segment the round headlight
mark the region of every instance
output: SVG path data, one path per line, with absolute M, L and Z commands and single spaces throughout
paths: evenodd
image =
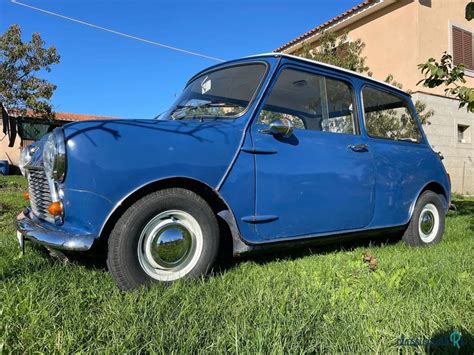
M 45 144 L 43 148 L 43 162 L 45 173 L 47 176 L 52 178 L 54 169 L 55 161 L 56 156 L 57 152 L 54 136 L 54 134 L 49 134 L 49 135 Z
M 43 148 L 43 161 L 44 169 L 46 176 L 55 180 L 59 182 L 63 181 L 65 175 L 66 163 L 65 146 L 64 137 L 61 130 L 55 130 L 54 132 L 50 133 L 47 139 Z
M 29 147 L 26 147 L 21 150 L 19 161 L 19 167 L 23 176 L 27 176 L 25 174 L 25 166 L 29 164 L 31 160 L 31 157 Z

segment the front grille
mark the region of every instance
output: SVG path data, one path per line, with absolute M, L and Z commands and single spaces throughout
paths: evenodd
M 28 178 L 29 192 L 30 201 L 32 210 L 34 214 L 40 218 L 50 221 L 54 221 L 54 217 L 48 212 L 48 207 L 52 202 L 51 194 L 47 178 L 43 170 L 37 169 L 29 170 Z

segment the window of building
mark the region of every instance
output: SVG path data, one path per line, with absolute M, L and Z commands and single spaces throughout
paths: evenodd
M 471 143 L 471 131 L 470 126 L 466 125 L 459 124 L 457 127 L 458 135 L 458 142 L 461 143 Z
M 277 81 L 272 90 L 258 119 L 257 124 L 267 124 L 276 118 L 283 117 L 288 118 L 293 122 L 295 129 L 302 129 L 338 133 L 355 134 L 355 117 L 352 90 L 348 83 L 327 77 L 293 69 L 284 69 L 279 76 Z
M 465 68 L 470 70 L 474 70 L 474 62 L 473 39 L 473 33 L 455 26 L 452 26 L 452 50 L 453 62 L 455 65 L 464 64 Z
M 41 139 L 44 135 L 52 131 L 56 127 L 48 123 L 40 123 L 25 121 L 27 122 L 18 122 L 18 132 L 20 136 L 23 140 L 31 140 L 33 141 Z
M 365 124 L 368 135 L 379 138 L 417 142 L 421 141 L 421 135 L 419 129 L 406 100 L 400 96 L 383 91 L 372 87 L 367 86 L 362 89 L 365 120 Z

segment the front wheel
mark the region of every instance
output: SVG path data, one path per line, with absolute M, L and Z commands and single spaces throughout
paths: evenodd
M 219 230 L 217 221 L 213 211 L 201 197 L 189 190 L 178 188 L 173 188 L 159 191 L 146 196 L 131 206 L 117 222 L 110 235 L 107 262 L 109 270 L 119 287 L 124 290 L 138 287 L 155 281 L 168 283 L 186 277 L 195 278 L 206 274 L 211 267 L 217 255 L 219 236 Z
M 412 217 L 412 218 L 402 238 L 407 245 L 416 246 L 425 246 L 437 243 L 441 241 L 444 232 L 445 222 L 445 215 L 442 201 L 439 195 L 431 191 L 425 191 L 421 195 L 416 203 Z

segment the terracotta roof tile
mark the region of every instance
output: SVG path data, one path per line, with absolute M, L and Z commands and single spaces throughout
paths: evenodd
M 274 52 L 280 52 L 305 39 L 319 32 L 330 25 L 339 20 L 356 12 L 356 11 L 377 1 L 378 0 L 366 0 L 361 3 L 344 12 L 316 27 L 308 31 L 274 50 Z
M 104 116 L 97 115 L 81 114 L 73 113 L 59 112 L 55 112 L 55 117 L 57 120 L 72 121 L 78 121 L 95 120 L 112 119 L 116 119 L 116 117 Z
M 64 121 L 79 121 L 94 120 L 115 119 L 119 119 L 116 117 L 96 115 L 82 114 L 75 113 L 59 112 L 55 112 L 53 117 L 57 120 Z M 12 116 L 17 117 L 22 115 L 18 110 L 10 110 L 9 113 Z M 26 114 L 25 116 L 30 118 L 39 117 L 30 110 L 27 110 Z

